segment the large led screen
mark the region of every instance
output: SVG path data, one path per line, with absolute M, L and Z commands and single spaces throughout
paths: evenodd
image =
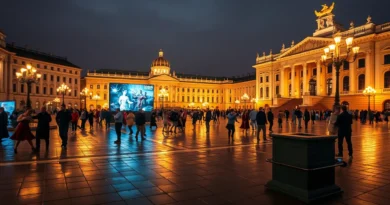
M 154 103 L 154 86 L 152 85 L 130 84 L 110 83 L 109 104 L 110 110 L 115 111 L 118 107 L 122 111 L 139 111 L 139 109 L 146 111 L 152 111 Z

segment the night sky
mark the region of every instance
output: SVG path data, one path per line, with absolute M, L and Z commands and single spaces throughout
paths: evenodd
M 23 46 L 68 57 L 70 61 L 86 70 L 110 69 L 149 71 L 151 61 L 157 57 L 160 47 L 164 50 L 164 57 L 170 61 L 172 70 L 181 73 L 222 76 L 240 75 L 255 71 L 252 66 L 255 62 L 256 53 L 269 52 L 270 48 L 275 53 L 280 50 L 282 43 L 289 47 L 293 39 L 297 43 L 314 32 L 316 28 L 316 18 L 313 11 L 321 9 L 321 4 L 332 4 L 330 0 L 302 0 L 296 1 L 286 0 L 133 0 L 8 0 L 1 3 L 0 20 L 0 29 L 6 33 L 8 43 L 15 42 L 16 45 Z M 355 27 L 364 23 L 370 14 L 375 24 L 390 22 L 390 0 L 337 0 L 334 12 L 336 20 L 348 27 L 351 20 L 355 21 Z

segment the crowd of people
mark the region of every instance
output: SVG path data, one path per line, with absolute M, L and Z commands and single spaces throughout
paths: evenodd
M 62 141 L 61 147 L 66 148 L 68 143 L 69 129 L 71 130 L 71 135 L 75 135 L 78 129 L 85 131 L 87 121 L 92 132 L 94 127 L 107 130 L 111 128 L 111 122 L 114 126 L 117 138 L 114 143 L 121 144 L 122 134 L 125 128 L 129 130 L 129 139 L 138 141 L 140 136 L 141 140 L 146 140 L 146 123 L 149 122 L 150 130 L 157 129 L 157 122 L 162 121 L 162 131 L 164 135 L 171 134 L 184 133 L 186 129 L 187 119 L 191 119 L 192 127 L 195 133 L 197 124 L 205 126 L 206 133 L 210 133 L 210 124 L 219 125 L 222 119 L 227 119 L 226 129 L 228 130 L 228 141 L 234 141 L 234 134 L 236 130 L 236 123 L 240 123 L 239 127 L 247 137 L 250 130 L 256 135 L 258 143 L 262 134 L 263 141 L 267 141 L 267 129 L 271 134 L 273 131 L 274 116 L 276 116 L 278 125 L 278 129 L 282 129 L 284 121 L 292 126 L 298 126 L 298 130 L 302 128 L 302 120 L 304 123 L 304 128 L 308 129 L 309 122 L 314 125 L 317 120 L 325 120 L 329 123 L 328 130 L 330 134 L 337 134 L 342 128 L 335 131 L 347 122 L 339 120 L 345 118 L 359 120 L 364 124 L 368 118 L 370 124 L 382 121 L 388 122 L 389 111 L 378 112 L 363 110 L 356 110 L 352 111 L 342 107 L 343 112 L 341 114 L 339 109 L 333 112 L 330 110 L 310 110 L 302 108 L 298 106 L 291 110 L 281 110 L 274 115 L 273 111 L 269 107 L 265 108 L 253 109 L 230 109 L 225 110 L 213 109 L 165 109 L 153 110 L 148 116 L 141 108 L 138 112 L 126 111 L 121 111 L 118 109 L 113 113 L 106 109 L 92 109 L 88 111 L 84 109 L 79 110 L 70 108 L 68 109 L 63 105 L 55 114 L 55 121 L 58 127 L 59 135 Z M 27 109 L 23 112 L 13 113 L 9 117 L 4 109 L 0 107 L 0 132 L 1 138 L 5 138 L 9 137 L 7 128 L 9 119 L 16 121 L 15 131 L 10 138 L 16 141 L 14 151 L 16 154 L 20 142 L 25 140 L 30 144 L 31 148 L 34 152 L 39 152 L 41 139 L 45 140 L 46 150 L 49 150 L 50 124 L 52 120 L 52 115 L 46 111 L 46 107 L 42 107 L 37 115 L 33 109 Z M 36 136 L 33 135 L 29 125 L 32 120 L 37 120 Z M 348 145 L 351 145 L 350 135 L 344 130 L 342 134 L 347 140 Z M 339 146 L 339 154 L 342 155 L 342 147 Z M 35 148 L 31 141 L 36 138 Z M 135 126 L 136 131 L 132 130 Z M 343 141 L 339 139 L 339 143 Z

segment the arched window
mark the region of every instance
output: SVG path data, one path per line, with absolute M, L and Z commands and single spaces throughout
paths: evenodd
M 263 88 L 260 88 L 260 97 L 263 98 Z
M 328 78 L 330 79 L 327 79 L 327 94 L 329 97 L 332 93 L 332 78 Z
M 365 74 L 361 74 L 360 76 L 359 74 L 358 81 L 358 90 L 364 90 L 365 88 Z
M 386 71 L 388 72 L 385 72 L 384 77 L 384 88 L 390 88 L 390 71 Z
M 343 79 L 343 91 L 349 91 L 349 76 L 345 76 Z

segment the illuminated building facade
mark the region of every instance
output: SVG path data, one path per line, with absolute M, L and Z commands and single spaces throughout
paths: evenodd
M 252 67 L 256 68 L 256 98 L 264 99 L 263 103 L 267 103 L 277 107 L 287 103 L 292 99 L 300 99 L 303 106 L 315 107 L 319 105 L 331 108 L 333 104 L 335 93 L 335 84 L 336 80 L 335 67 L 329 63 L 329 58 L 324 64 L 321 60 L 325 48 L 334 43 L 335 34 L 343 38 L 340 44 L 340 56 L 345 58 L 347 52 L 344 40 L 349 37 L 353 37 L 353 46 L 360 47 L 356 60 L 350 63 L 346 62 L 341 66 L 339 79 L 340 103 L 347 105 L 352 109 L 367 109 L 368 99 L 363 93 L 364 88 L 371 86 L 376 90 L 376 95 L 371 97 L 371 109 L 377 110 L 390 109 L 390 22 L 376 25 L 369 15 L 364 25 L 355 26 L 352 21 L 347 29 L 336 22 L 332 12 L 334 4 L 329 7 L 325 6 L 320 12 L 316 11 L 317 20 L 317 28 L 312 36 L 307 37 L 298 43 L 293 42 L 288 47 L 283 44 L 281 50 L 277 53 L 270 51 L 269 54 L 257 55 L 256 64 Z M 353 61 L 353 57 L 349 57 L 348 61 Z
M 19 82 L 16 77 L 16 72 L 19 72 L 21 68 L 26 68 L 27 64 L 33 66 L 41 76 L 41 78 L 38 84 L 32 84 L 31 91 L 31 104 L 32 108 L 37 109 L 45 105 L 50 109 L 54 108 L 55 105 L 60 105 L 60 103 L 51 103 L 57 95 L 56 90 L 63 82 L 71 88 L 71 92 L 66 96 L 65 100 L 66 106 L 77 107 L 80 105 L 80 100 L 79 96 L 80 90 L 80 84 L 81 68 L 71 63 L 65 58 L 42 52 L 25 47 L 21 47 L 6 43 L 6 35 L 0 30 L 0 101 L 9 100 L 14 100 L 16 103 L 16 108 L 22 108 L 26 105 L 27 85 Z
M 219 107 L 220 109 L 235 108 L 244 108 L 244 106 L 251 108 L 257 105 L 249 101 L 256 96 L 255 85 L 255 74 L 251 75 L 229 78 L 179 74 L 175 72 L 171 72 L 170 63 L 164 57 L 164 53 L 160 49 L 158 58 L 153 61 L 149 72 L 120 71 L 108 70 L 100 70 L 92 72 L 88 72 L 85 78 L 86 87 L 94 94 L 100 95 L 100 99 L 96 101 L 91 97 L 87 99 L 87 105 L 91 108 L 96 107 L 108 107 L 109 99 L 109 83 L 142 84 L 154 85 L 155 90 L 154 95 L 155 100 L 154 105 L 155 108 L 167 107 L 176 108 L 214 108 Z M 169 95 L 163 99 L 158 96 L 159 91 L 164 88 Z M 245 102 L 240 98 L 245 92 L 251 98 Z M 238 99 L 241 103 L 235 103 Z

